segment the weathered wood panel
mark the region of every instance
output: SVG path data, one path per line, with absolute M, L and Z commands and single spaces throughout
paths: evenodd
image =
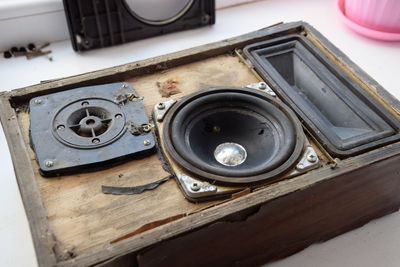
M 231 215 L 201 229 L 171 240 L 166 241 L 140 253 L 138 259 L 139 266 L 255 266 L 288 256 L 316 242 L 324 241 L 342 233 L 361 226 L 371 220 L 398 210 L 400 203 L 400 171 L 397 167 L 400 163 L 400 156 L 398 155 L 389 159 L 375 163 L 310 187 L 273 200 L 265 204 L 251 207 L 238 214 Z
M 175 181 L 170 180 L 155 190 L 145 192 L 139 195 L 122 196 L 106 195 L 101 192 L 101 185 L 132 186 L 150 183 L 168 175 L 162 166 L 156 155 L 138 160 L 134 160 L 106 170 L 54 178 L 44 178 L 39 174 L 34 152 L 29 148 L 30 164 L 34 172 L 49 225 L 56 241 L 54 245 L 59 260 L 63 260 L 80 255 L 108 247 L 112 241 L 129 234 L 146 224 L 180 215 L 184 216 L 218 203 L 218 201 L 195 204 L 186 201 Z M 249 69 L 236 58 L 230 55 L 222 55 L 209 59 L 189 64 L 169 70 L 139 77 L 128 80 L 134 87 L 139 95 L 144 97 L 143 103 L 150 117 L 151 111 L 156 103 L 167 100 L 161 97 L 157 83 L 172 79 L 177 82 L 177 86 L 182 93 L 172 96 L 178 98 L 202 88 L 225 85 L 240 86 L 257 81 Z M 24 146 L 29 147 L 29 116 L 28 112 L 19 112 L 18 117 L 19 125 L 23 132 Z

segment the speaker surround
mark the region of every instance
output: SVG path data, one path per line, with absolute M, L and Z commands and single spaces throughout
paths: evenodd
M 209 88 L 187 96 L 171 107 L 165 117 L 162 135 L 166 151 L 182 169 L 194 175 L 213 183 L 235 185 L 265 182 L 269 179 L 281 175 L 295 165 L 302 153 L 305 142 L 305 137 L 300 123 L 293 112 L 284 104 L 275 98 L 257 90 L 235 87 L 222 87 L 218 88 Z M 225 160 L 235 162 L 239 157 L 240 164 L 222 164 L 218 157 L 221 147 L 227 144 L 222 157 L 229 157 Z

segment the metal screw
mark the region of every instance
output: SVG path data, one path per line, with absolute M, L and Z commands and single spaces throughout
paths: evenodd
M 46 161 L 45 164 L 46 168 L 47 166 L 48 168 L 53 166 L 54 164 L 54 162 L 52 161 Z
M 150 140 L 146 140 L 142 143 L 146 146 L 149 146 L 151 144 Z
M 199 191 L 200 189 L 200 185 L 197 183 L 193 183 L 191 186 L 191 190 L 195 191 Z
M 165 104 L 164 103 L 160 103 L 157 105 L 157 109 L 161 110 L 165 109 Z
M 65 126 L 63 125 L 59 125 L 57 128 L 57 130 L 64 130 L 65 128 Z
M 335 158 L 333 164 L 329 167 L 332 169 L 334 169 L 338 167 L 338 164 L 340 160 L 337 158 Z
M 316 162 L 317 161 L 317 157 L 313 154 L 309 154 L 307 157 L 307 160 L 312 163 Z
M 296 167 L 297 169 L 302 170 L 304 169 L 304 165 L 301 163 L 299 163 Z
M 128 84 L 123 84 L 122 87 L 124 88 L 128 88 Z
M 92 140 L 92 143 L 97 144 L 101 141 L 100 140 L 96 138 Z
M 89 104 L 86 100 L 84 103 L 83 101 L 81 105 L 84 106 L 88 106 Z
M 210 19 L 210 16 L 209 15 L 205 15 L 203 16 L 202 16 L 201 20 L 203 24 L 205 24 L 209 23 Z
M 151 131 L 152 126 L 149 124 L 146 124 L 142 125 L 142 128 L 144 132 L 147 132 Z
M 42 100 L 40 99 L 35 99 L 34 101 L 35 105 L 36 103 L 37 105 L 42 103 Z
M 267 88 L 267 85 L 263 82 L 259 84 L 259 89 L 262 89 L 263 90 Z
M 116 113 L 115 118 L 120 119 L 118 118 L 122 118 L 122 115 L 121 114 L 117 114 Z

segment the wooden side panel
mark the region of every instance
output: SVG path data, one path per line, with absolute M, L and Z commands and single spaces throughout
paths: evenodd
M 313 243 L 323 241 L 360 226 L 373 219 L 395 211 L 400 207 L 400 172 L 397 166 L 400 164 L 400 156 L 395 156 L 385 161 L 381 161 L 348 173 L 342 176 L 319 183 L 304 190 L 297 191 L 288 195 L 251 208 L 244 213 L 226 217 L 197 231 L 167 241 L 141 252 L 138 256 L 139 266 L 192 266 L 196 265 L 213 266 L 254 266 L 285 257 L 305 248 Z
M 40 255 L 39 264 L 45 266 L 53 266 L 56 262 L 56 258 L 53 251 L 54 244 L 54 240 L 47 221 L 46 213 L 44 209 L 43 204 L 40 198 L 39 186 L 33 175 L 33 170 L 26 166 L 29 166 L 30 158 L 26 151 L 29 149 L 27 144 L 23 142 L 22 136 L 23 134 L 18 125 L 17 114 L 11 107 L 8 99 L 1 94 L 0 101 L 0 116 L 3 127 L 8 143 L 18 184 L 31 232 L 36 253 Z

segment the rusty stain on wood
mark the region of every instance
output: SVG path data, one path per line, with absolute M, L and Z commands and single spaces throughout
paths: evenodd
M 169 97 L 172 95 L 178 94 L 181 93 L 181 92 L 177 86 L 179 82 L 178 79 L 179 78 L 169 78 L 169 79 L 163 82 L 161 82 L 157 81 L 156 84 L 159 89 L 159 93 L 160 93 L 162 97 Z

